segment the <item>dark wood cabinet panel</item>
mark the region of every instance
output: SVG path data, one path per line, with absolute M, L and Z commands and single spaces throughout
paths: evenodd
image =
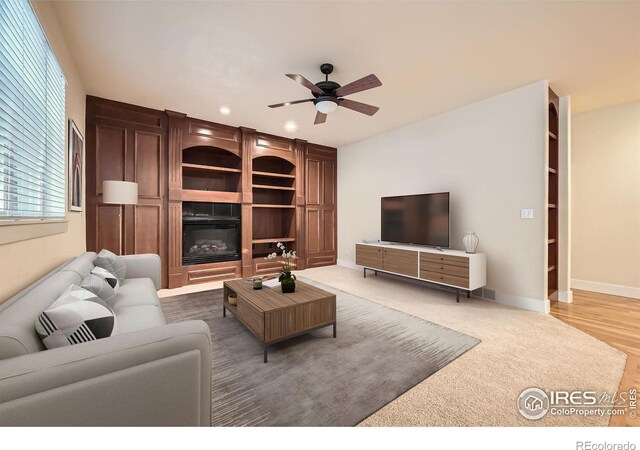
M 307 183 L 306 190 L 306 205 L 320 205 L 321 177 L 322 179 L 321 170 L 322 162 L 316 159 L 307 159 L 306 164 Z
M 337 256 L 336 166 L 337 158 L 336 149 L 307 143 L 305 161 L 306 193 L 305 218 L 306 234 L 306 257 L 307 267 L 314 267 L 335 264 Z
M 336 164 L 334 160 L 329 161 L 322 161 L 322 205 L 329 206 L 335 207 L 336 203 Z
M 121 127 L 108 126 L 97 124 L 95 133 L 96 139 L 94 147 L 95 173 L 97 175 L 93 184 L 95 186 L 94 195 L 98 196 L 102 195 L 102 184 L 104 180 L 125 180 L 125 164 L 127 153 L 127 130 Z M 89 153 L 86 158 L 89 159 Z
M 134 149 L 135 169 L 135 177 L 138 184 L 138 193 L 139 197 L 148 198 L 154 198 L 158 199 L 164 197 L 164 166 L 163 162 L 164 158 L 162 140 L 163 142 L 163 136 L 159 134 L 154 134 L 143 132 L 135 132 L 135 145 Z
M 322 209 L 322 232 L 321 236 L 324 240 L 323 245 L 323 250 L 328 253 L 332 253 L 335 254 L 336 250 L 336 230 L 335 226 L 336 220 L 336 213 L 335 209 Z
M 139 204 L 135 206 L 134 239 L 134 253 L 138 254 L 143 253 L 155 253 L 162 247 L 163 241 L 163 235 L 164 221 L 162 217 L 162 205 L 156 204 Z
M 307 255 L 313 255 L 322 252 L 321 239 L 321 230 L 322 230 L 320 218 L 320 210 L 315 207 L 308 206 L 306 209 L 306 224 L 307 234 L 306 238 L 307 246 Z
M 122 211 L 122 207 L 117 205 L 99 205 L 95 208 L 96 222 L 99 226 L 95 227 L 94 234 L 96 243 L 95 247 L 87 250 L 99 251 L 101 249 L 106 249 L 118 254 L 122 254 L 123 243 L 121 239 L 122 221 L 121 222 Z

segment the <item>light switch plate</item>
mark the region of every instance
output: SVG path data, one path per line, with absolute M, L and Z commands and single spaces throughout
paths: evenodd
M 534 214 L 533 209 L 521 209 L 521 219 L 532 219 L 534 218 Z

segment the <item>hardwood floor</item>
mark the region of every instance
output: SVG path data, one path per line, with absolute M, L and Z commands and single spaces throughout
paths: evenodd
M 552 302 L 551 314 L 560 320 L 620 350 L 628 355 L 624 372 L 619 385 L 619 392 L 628 391 L 633 388 L 640 391 L 640 300 L 579 290 L 573 290 L 573 303 Z M 640 426 L 640 418 L 625 416 L 612 416 L 609 426 Z M 638 409 L 640 413 L 640 404 Z

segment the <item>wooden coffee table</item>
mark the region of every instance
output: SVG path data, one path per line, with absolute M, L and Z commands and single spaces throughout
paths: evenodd
M 333 337 L 336 337 L 336 295 L 297 280 L 295 293 L 283 294 L 279 285 L 273 288 L 264 287 L 260 290 L 253 289 L 251 280 L 232 280 L 224 282 L 223 318 L 228 310 L 254 334 L 264 344 L 264 363 L 267 363 L 267 350 L 269 345 L 281 341 L 327 326 L 333 326 Z M 237 296 L 237 305 L 231 305 L 228 301 L 230 296 Z

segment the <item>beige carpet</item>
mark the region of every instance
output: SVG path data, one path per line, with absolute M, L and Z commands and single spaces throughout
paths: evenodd
M 363 421 L 359 426 L 607 426 L 609 417 L 547 416 L 537 421 L 530 421 L 521 417 L 516 408 L 516 399 L 523 389 L 534 386 L 546 389 L 577 389 L 613 392 L 617 390 L 626 359 L 626 355 L 548 315 L 511 308 L 480 299 L 462 299 L 458 305 L 452 293 L 385 276 L 363 278 L 361 271 L 338 266 L 332 266 L 296 272 L 306 277 L 481 339 L 480 344 Z M 161 291 L 162 296 L 220 287 L 222 282 L 205 285 L 184 287 L 179 290 Z

